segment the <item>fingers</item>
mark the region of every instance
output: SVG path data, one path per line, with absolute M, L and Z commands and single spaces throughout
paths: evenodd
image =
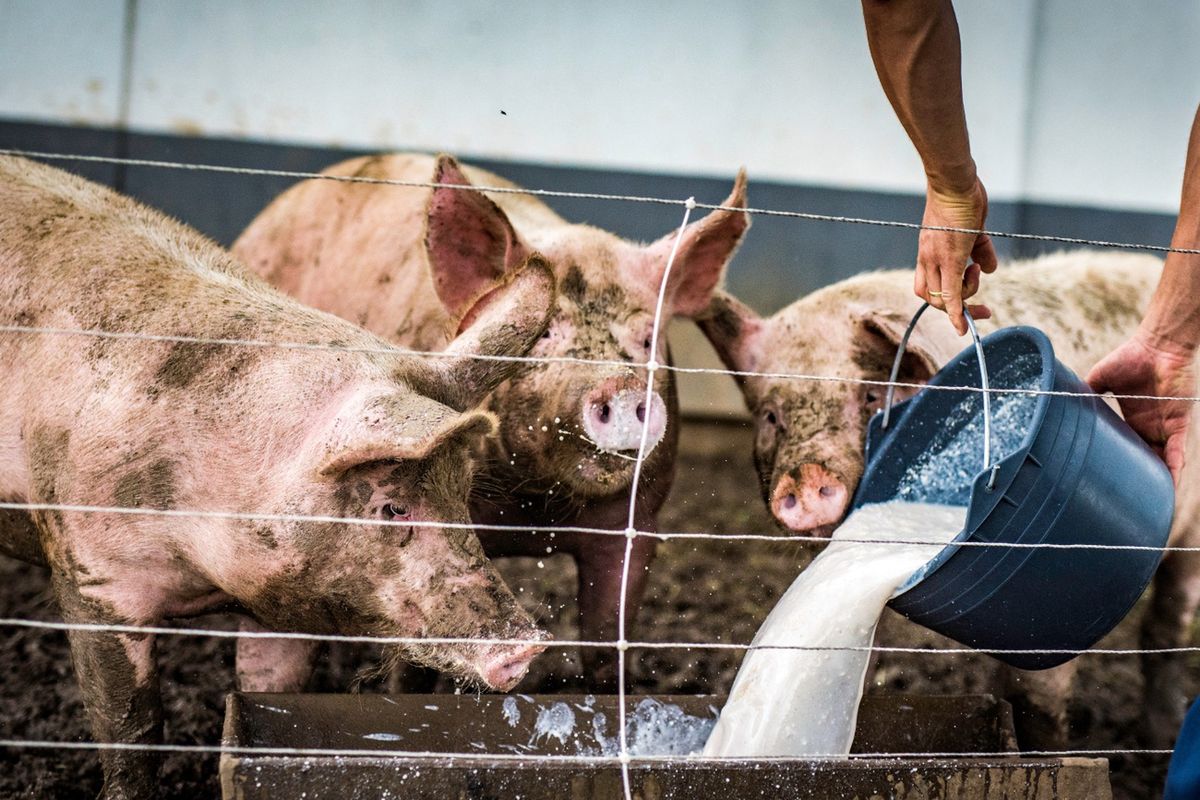
M 1181 476 L 1184 468 L 1185 458 L 1184 435 L 1178 435 L 1167 442 L 1163 453 L 1165 461 L 1177 487 L 1179 486 Z
M 998 260 L 991 238 L 986 234 L 982 234 L 976 238 L 971 253 L 971 258 L 980 268 L 984 272 L 990 274 L 997 270 Z
M 968 304 L 967 307 L 973 319 L 978 320 L 990 319 L 992 316 L 992 311 L 987 305 L 981 304 Z
M 973 296 L 978 292 L 980 285 L 980 265 L 973 263 L 968 266 L 964 275 L 963 288 L 963 298 L 964 300 Z
M 919 262 L 914 274 L 914 294 L 926 302 L 929 302 L 928 289 L 924 265 Z
M 963 315 L 963 276 L 965 267 L 961 266 L 948 265 L 943 267 L 941 271 L 941 284 L 944 288 L 942 296 L 945 310 L 953 326 L 960 336 L 967 333 L 967 325 Z

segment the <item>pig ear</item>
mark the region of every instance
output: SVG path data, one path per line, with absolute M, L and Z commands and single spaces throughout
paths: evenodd
M 890 371 L 898 346 L 909 323 L 910 316 L 871 310 L 858 312 L 859 322 L 857 337 L 858 348 L 871 362 L 885 365 L 882 371 L 885 377 Z M 919 325 L 910 336 L 898 376 L 898 381 L 921 383 L 927 381 L 948 359 L 940 343 L 933 339 L 927 331 Z
M 453 317 L 459 318 L 508 271 L 526 258 L 530 251 L 521 241 L 504 212 L 489 198 L 474 189 L 449 188 L 456 186 L 470 187 L 471 183 L 451 155 L 438 156 L 432 181 L 443 186 L 432 190 L 426 213 L 425 245 L 436 291 L 442 303 Z
M 671 313 L 693 317 L 703 312 L 708 305 L 714 291 L 721 283 L 726 266 L 734 255 L 750 225 L 750 216 L 743 210 L 746 205 L 746 175 L 744 169 L 739 171 L 731 195 L 721 204 L 727 208 L 715 211 L 684 229 L 675 260 L 668 278 L 667 305 Z M 638 280 L 649 280 L 656 295 L 677 235 L 675 231 L 646 248 L 651 267 Z
M 350 398 L 338 412 L 320 447 L 317 459 L 319 476 L 337 476 L 353 467 L 372 462 L 422 459 L 439 447 L 456 438 L 485 436 L 495 431 L 495 419 L 485 412 L 459 413 L 431 399 L 412 392 L 394 392 L 389 394 Z
M 506 359 L 525 356 L 546 330 L 555 306 L 556 288 L 554 275 L 548 263 L 539 254 L 532 254 L 520 268 L 507 274 L 501 283 L 486 294 L 467 310 L 460 324 L 459 335 L 443 350 L 447 357 L 438 359 L 435 380 L 438 385 L 435 395 L 452 407 L 461 410 L 476 406 L 501 383 L 516 374 L 523 366 L 521 362 Z
M 726 366 L 733 371 L 753 371 L 758 369 L 761 341 L 767 322 L 735 297 L 721 290 L 717 290 L 705 311 L 696 317 L 696 321 Z

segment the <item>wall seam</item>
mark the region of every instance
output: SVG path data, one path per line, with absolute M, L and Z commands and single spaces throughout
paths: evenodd
M 121 53 L 121 67 L 116 125 L 115 155 L 119 158 L 128 158 L 130 153 L 129 130 L 134 62 L 134 55 L 137 15 L 139 0 L 125 0 Z M 124 192 L 126 187 L 126 165 L 118 165 L 114 175 L 114 188 L 118 191 Z

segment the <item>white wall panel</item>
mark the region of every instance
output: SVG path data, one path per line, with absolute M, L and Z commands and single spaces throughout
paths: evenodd
M 685 173 L 727 174 L 745 162 L 756 176 L 832 185 L 907 190 L 921 188 L 919 164 L 881 93 L 867 51 L 857 3 L 789 2 L 698 4 L 689 2 L 585 4 L 460 2 L 187 4 L 145 0 L 140 5 L 132 125 L 145 129 L 289 139 L 324 144 L 440 148 L 501 158 Z M 976 145 L 999 197 L 1017 192 L 1021 108 L 1031 0 L 1011 4 L 978 4 L 962 11 L 965 34 L 974 42 L 966 68 Z
M 374 148 L 413 147 L 554 164 L 722 176 L 745 163 L 754 177 L 858 189 L 916 192 L 923 187 L 919 162 L 881 93 L 868 56 L 858 3 L 784 0 L 700 4 L 678 0 L 594 3 L 384 0 L 213 2 L 138 0 L 128 125 L 139 130 Z M 1200 94 L 1200 6 L 1189 2 L 1128 3 L 1123 0 L 960 0 L 967 110 L 976 158 L 993 196 L 1166 212 L 1175 208 L 1188 124 Z M 112 126 L 118 114 L 123 1 L 0 0 L 0 116 Z
M 88 2 L 73 0 L 0 0 L 0 115 L 13 118 L 25 118 L 97 125 L 114 125 L 118 119 L 125 2 L 121 0 L 95 0 Z
M 1095 0 L 1084 5 L 1074 0 L 1044 0 L 1030 114 L 1034 121 L 1024 193 L 1032 200 L 1177 212 L 1188 134 L 1200 96 L 1200 4 L 1184 0 L 1144 3 L 1121 0 Z

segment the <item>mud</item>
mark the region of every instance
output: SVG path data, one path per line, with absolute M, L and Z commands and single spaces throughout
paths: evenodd
M 774 603 L 811 556 L 804 545 L 767 542 L 673 541 L 660 547 L 638 623 L 641 636 L 666 641 L 748 642 Z M 754 532 L 774 530 L 760 501 L 750 457 L 751 429 L 688 424 L 683 434 L 677 481 L 660 517 L 663 531 Z M 92 739 L 72 671 L 65 634 L 0 626 L 0 738 L 83 741 Z M 212 745 L 220 741 L 224 692 L 233 687 L 233 640 L 160 636 L 158 647 L 167 742 Z M 1070 707 L 1070 748 L 1136 748 L 1142 679 L 1135 656 L 1082 656 L 1077 689 Z M 99 761 L 94 753 L 0 749 L 0 798 L 94 798 L 101 785 Z M 968 693 L 1000 690 L 994 661 L 981 655 L 889 654 L 880 659 L 872 692 Z M 741 654 L 726 651 L 634 650 L 630 652 L 631 690 L 638 693 L 725 692 L 732 682 Z M 576 638 L 575 573 L 569 556 L 501 561 L 501 569 L 520 601 L 559 638 Z M 59 619 L 45 571 L 0 555 L 0 617 Z M 219 793 L 216 755 L 171 754 L 164 759 L 163 796 L 212 800 Z M 1158 796 L 1166 758 L 1134 755 L 1111 759 L 1115 799 L 1128 800 Z M 586 691 L 577 652 L 554 649 L 537 661 L 519 692 Z M 311 689 L 341 692 L 352 684 L 357 668 L 379 657 L 378 649 L 340 647 L 323 653 Z M 888 612 L 881 624 L 882 644 L 948 647 L 951 643 Z M 1145 602 L 1100 647 L 1136 648 L 1136 624 Z M 1200 690 L 1200 658 L 1193 658 L 1184 672 L 1188 696 Z M 208 616 L 193 621 L 197 627 L 235 628 L 233 617 Z M 383 677 L 364 681 L 362 691 L 383 691 Z M 453 685 L 443 679 L 438 690 L 453 691 Z

